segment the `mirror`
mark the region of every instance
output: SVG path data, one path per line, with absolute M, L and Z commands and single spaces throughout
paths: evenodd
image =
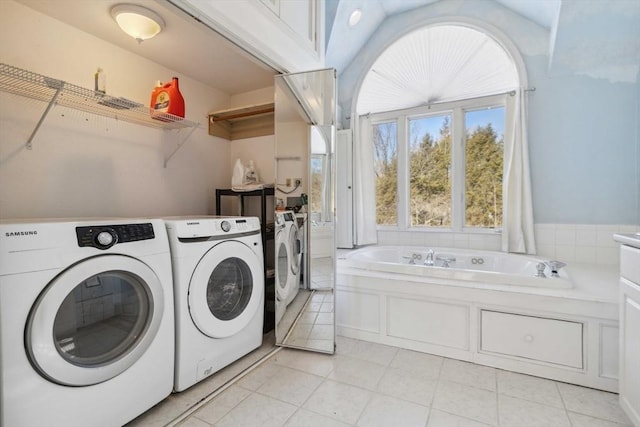
M 275 226 L 275 277 L 276 345 L 328 353 L 333 353 L 335 348 L 335 317 L 334 313 L 335 263 L 335 104 L 335 69 L 314 71 L 275 76 L 275 195 L 276 199 Z

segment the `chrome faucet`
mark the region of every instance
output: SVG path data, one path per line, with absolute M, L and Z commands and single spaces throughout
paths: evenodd
M 454 257 L 446 257 L 437 256 L 435 260 L 442 261 L 442 265 L 440 265 L 444 268 L 446 268 L 450 267 L 450 263 L 456 261 L 456 258 Z
M 429 249 L 426 254 L 425 257 L 424 265 L 429 266 L 434 266 L 434 259 L 435 253 L 433 249 Z
M 559 270 L 567 265 L 566 264 L 566 263 L 558 261 L 552 260 L 548 261 L 545 261 L 545 263 L 549 268 L 551 271 L 551 277 L 556 277 L 554 278 L 560 277 L 559 274 Z

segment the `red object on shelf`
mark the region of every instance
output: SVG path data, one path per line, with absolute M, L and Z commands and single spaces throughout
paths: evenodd
M 152 93 L 150 106 L 152 115 L 152 117 L 162 120 L 162 115 L 157 113 L 167 113 L 184 118 L 185 114 L 185 108 L 184 99 L 179 90 L 178 77 L 173 77 L 171 82 L 160 86 L 156 87 Z

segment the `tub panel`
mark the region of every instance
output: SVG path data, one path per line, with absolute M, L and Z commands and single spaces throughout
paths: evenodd
M 583 368 L 583 323 L 575 322 L 482 310 L 481 317 L 481 350 L 496 353 L 526 358 L 581 369 Z
M 336 290 L 336 321 L 338 326 L 348 328 L 369 332 L 380 333 L 380 299 L 378 295 L 365 293 Z
M 469 350 L 469 310 L 467 306 L 421 300 L 394 297 L 388 297 L 387 317 L 387 335 L 431 344 L 465 350 Z

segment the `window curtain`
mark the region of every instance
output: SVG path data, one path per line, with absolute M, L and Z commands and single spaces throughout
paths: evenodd
M 535 254 L 536 250 L 533 227 L 533 217 L 531 183 L 528 152 L 527 123 L 527 92 L 521 88 L 507 101 L 514 104 L 508 110 L 512 112 L 511 117 L 507 118 L 507 126 L 505 130 L 505 174 L 503 180 L 503 214 L 502 251 L 520 253 Z
M 359 246 L 377 244 L 376 202 L 375 197 L 375 183 L 372 132 L 371 120 L 366 116 L 356 116 L 358 121 L 354 127 L 356 131 L 354 150 L 354 218 L 355 238 L 354 245 Z

